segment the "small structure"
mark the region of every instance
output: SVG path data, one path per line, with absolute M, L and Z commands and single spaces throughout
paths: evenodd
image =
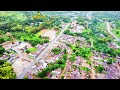
M 77 31 L 81 33 L 82 33 L 82 30 L 86 29 L 82 26 L 77 26 Z
M 6 34 L 7 36 L 11 36 L 12 34 L 8 32 Z
M 27 43 L 21 43 L 18 48 L 20 50 L 27 50 L 25 49 L 29 48 Z
M 58 70 L 55 70 L 51 72 L 52 76 L 51 79 L 56 79 L 59 74 L 61 73 L 61 69 L 56 69 Z
M 116 28 L 116 24 L 112 24 L 111 26 L 112 28 Z

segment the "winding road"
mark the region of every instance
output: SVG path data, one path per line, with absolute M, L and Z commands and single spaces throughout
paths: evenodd
M 45 55 L 55 42 L 62 36 L 63 32 L 67 29 L 70 24 L 69 22 L 66 26 L 55 39 L 51 42 L 47 48 L 45 48 L 45 50 L 41 53 L 40 53 L 36 59 L 36 60 L 33 61 L 30 66 L 29 66 L 16 78 L 19 79 L 23 79 L 24 75 L 31 69 L 33 65 L 41 59 L 41 56 L 42 58 L 44 54 Z
M 117 41 L 120 41 L 120 39 L 115 35 L 111 32 L 111 27 L 109 22 L 106 22 L 107 28 L 108 33 L 114 37 Z
M 101 20 L 101 19 L 94 17 L 92 18 L 95 18 L 100 21 L 103 22 L 107 23 L 106 24 L 108 33 L 116 39 L 116 41 L 119 41 L 120 43 L 120 38 L 119 38 L 111 32 L 111 26 L 109 22 Z

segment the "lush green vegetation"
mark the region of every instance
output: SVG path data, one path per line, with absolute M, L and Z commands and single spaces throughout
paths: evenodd
M 9 16 L 7 15 L 11 13 L 11 14 L 13 13 L 9 12 L 7 14 L 7 11 L 5 16 L 1 16 L 2 22 L 6 22 L 1 24 L 0 25 L 1 30 L 4 30 L 6 32 L 21 31 L 19 32 L 23 31 L 32 33 L 36 33 L 40 31 L 41 29 L 48 28 L 56 26 L 60 26 L 60 24 L 61 24 L 59 20 L 60 20 L 60 17 L 53 17 L 55 18 L 50 17 L 50 18 L 44 15 L 43 15 L 40 13 L 39 12 L 33 15 L 29 15 L 25 13 L 20 12 L 16 13 L 13 12 L 14 15 L 9 15 Z M 21 14 L 22 14 L 20 18 L 22 19 L 20 19 L 16 18 L 17 15 Z M 31 23 L 33 24 L 31 27 Z M 26 19 L 23 19 L 24 18 Z M 15 23 L 12 23 L 13 22 Z M 42 23 L 39 23 L 40 22 Z
M 49 42 L 48 38 L 46 37 L 40 37 L 42 36 L 39 37 L 34 34 L 22 32 L 14 32 L 12 33 L 15 38 L 21 40 L 21 41 L 25 41 L 31 43 L 33 45 L 31 46 L 36 46 L 37 44 L 41 44 Z
M 102 65 L 97 65 L 99 66 L 95 66 L 95 70 L 100 73 L 103 72 L 104 68 Z
M 45 79 L 50 79 L 50 78 L 46 76 L 46 77 L 43 78 Z
M 0 79 L 15 79 L 16 77 L 16 75 L 10 63 L 7 62 L 3 60 L 0 60 Z
M 112 31 L 116 36 L 120 38 L 120 29 L 113 29 Z
M 86 23 L 84 22 L 89 20 L 87 18 L 83 18 L 79 16 L 80 17 L 76 18 L 77 23 L 80 25 L 83 25 L 86 29 Z
M 68 53 L 66 47 L 63 51 L 65 55 L 66 54 Z
M 119 12 L 114 11 L 110 12 L 101 12 L 97 11 L 92 14 L 92 15 L 105 21 L 117 21 L 119 18 Z
M 49 67 L 44 68 L 41 72 L 38 72 L 38 76 L 41 78 L 45 78 L 43 77 L 47 76 L 47 74 L 54 70 L 59 68 L 63 69 L 65 66 L 66 61 L 68 56 L 66 53 L 62 58 L 62 59 L 57 60 L 55 63 L 51 63 L 47 66 Z
M 92 55 L 91 48 L 85 47 L 80 47 L 76 45 L 72 45 L 70 46 L 73 52 L 74 53 L 75 53 L 76 56 L 82 56 L 84 58 L 88 60 L 91 56 Z M 72 54 L 72 58 L 74 58 L 73 60 L 75 60 L 75 58 L 74 54 L 73 56 Z
M 117 61 L 113 58 L 108 58 L 107 60 L 107 64 L 111 64 L 116 62 Z
M 25 75 L 23 78 L 24 79 L 28 79 L 28 76 Z
M 76 34 L 69 31 L 71 30 L 66 30 L 65 29 L 64 34 L 66 34 L 74 36 Z
M 60 54 L 61 50 L 60 48 L 53 48 L 52 51 L 55 55 Z
M 102 52 L 112 57 L 115 57 L 119 54 L 118 49 L 109 48 L 108 46 L 108 42 L 111 42 L 112 41 L 110 37 L 107 35 L 106 34 L 103 29 L 104 29 L 102 26 L 102 24 L 99 28 L 101 29 L 98 29 L 94 30 L 96 29 L 89 30 L 91 29 L 85 30 L 84 30 L 82 34 L 80 33 L 74 33 L 69 31 L 71 30 L 67 30 L 63 33 L 66 34 L 74 36 L 80 36 L 86 38 L 86 41 L 91 44 L 91 40 L 89 39 L 93 39 L 93 45 L 92 49 L 98 51 L 98 52 Z M 100 34 L 103 34 L 104 36 L 105 37 L 101 37 Z M 99 22 L 97 25 L 98 27 Z M 78 55 L 78 50 L 77 53 Z
M 0 56 L 2 56 L 5 51 L 5 50 L 0 44 Z
M 34 47 L 32 48 L 28 48 L 26 51 L 26 53 L 32 53 L 36 51 L 38 49 Z
M 11 41 L 13 39 L 9 36 L 5 35 L 3 37 L 3 34 L 0 38 L 0 44 L 6 42 L 7 41 Z
M 69 23 L 71 21 L 70 18 L 64 17 L 62 17 L 62 21 L 66 23 Z
M 5 36 L 2 34 L 8 33 L 6 32 L 10 32 L 13 36 L 15 38 L 19 40 L 28 42 L 32 44 L 32 46 L 36 46 L 37 44 L 41 44 L 49 42 L 49 38 L 38 36 L 34 34 L 38 33 L 40 30 L 45 29 L 52 29 L 57 30 L 57 34 L 59 34 L 61 30 L 61 19 L 62 21 L 61 17 L 57 17 L 44 15 L 39 12 L 35 13 L 34 11 L 34 13 L 24 12 L 2 12 L 1 16 L 0 14 L 1 19 L 2 20 L 0 21 L 5 23 L 0 23 L 0 35 L 1 35 L 3 36 L 1 37 L 0 38 L 0 43 L 1 43 L 12 40 L 13 39 L 9 36 Z M 66 23 L 69 19 L 68 18 L 64 18 L 64 19 Z
M 76 55 L 72 54 L 71 53 L 69 60 L 72 62 L 76 60 Z
M 76 20 L 76 21 L 80 22 L 84 22 L 85 20 L 85 19 L 79 16 Z
M 61 79 L 64 79 L 64 76 L 62 76 Z
M 119 46 L 120 46 L 120 42 L 116 41 L 114 42 Z
M 80 69 L 85 71 L 88 72 L 90 71 L 90 69 L 86 67 L 80 67 Z

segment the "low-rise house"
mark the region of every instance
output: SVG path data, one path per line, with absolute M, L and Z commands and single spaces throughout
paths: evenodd
M 32 74 L 37 75 L 38 74 L 38 70 L 37 69 L 33 69 L 31 72 Z
M 2 55 L 4 56 L 0 57 L 0 60 L 7 60 L 9 57 L 6 55 Z
M 27 74 L 27 75 L 29 79 L 33 79 L 33 76 L 29 74 Z
M 23 44 L 19 46 L 18 49 L 21 50 L 27 47 L 27 44 Z
M 115 24 L 111 24 L 112 29 L 113 28 L 116 28 L 117 25 Z
M 51 59 L 50 59 L 45 61 L 48 63 L 53 63 L 55 61 Z
M 61 71 L 61 69 L 58 69 L 51 72 L 51 75 L 52 73 L 51 79 L 55 79 L 60 75 Z
M 101 38 L 102 37 L 106 37 L 104 35 L 100 33 Z

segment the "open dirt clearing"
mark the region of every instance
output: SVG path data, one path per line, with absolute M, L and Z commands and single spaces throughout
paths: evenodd
M 41 30 L 38 34 L 37 32 L 38 37 L 40 35 L 45 36 L 50 38 L 50 40 L 53 40 L 56 36 L 57 31 L 56 30 L 52 30 L 45 29 Z

